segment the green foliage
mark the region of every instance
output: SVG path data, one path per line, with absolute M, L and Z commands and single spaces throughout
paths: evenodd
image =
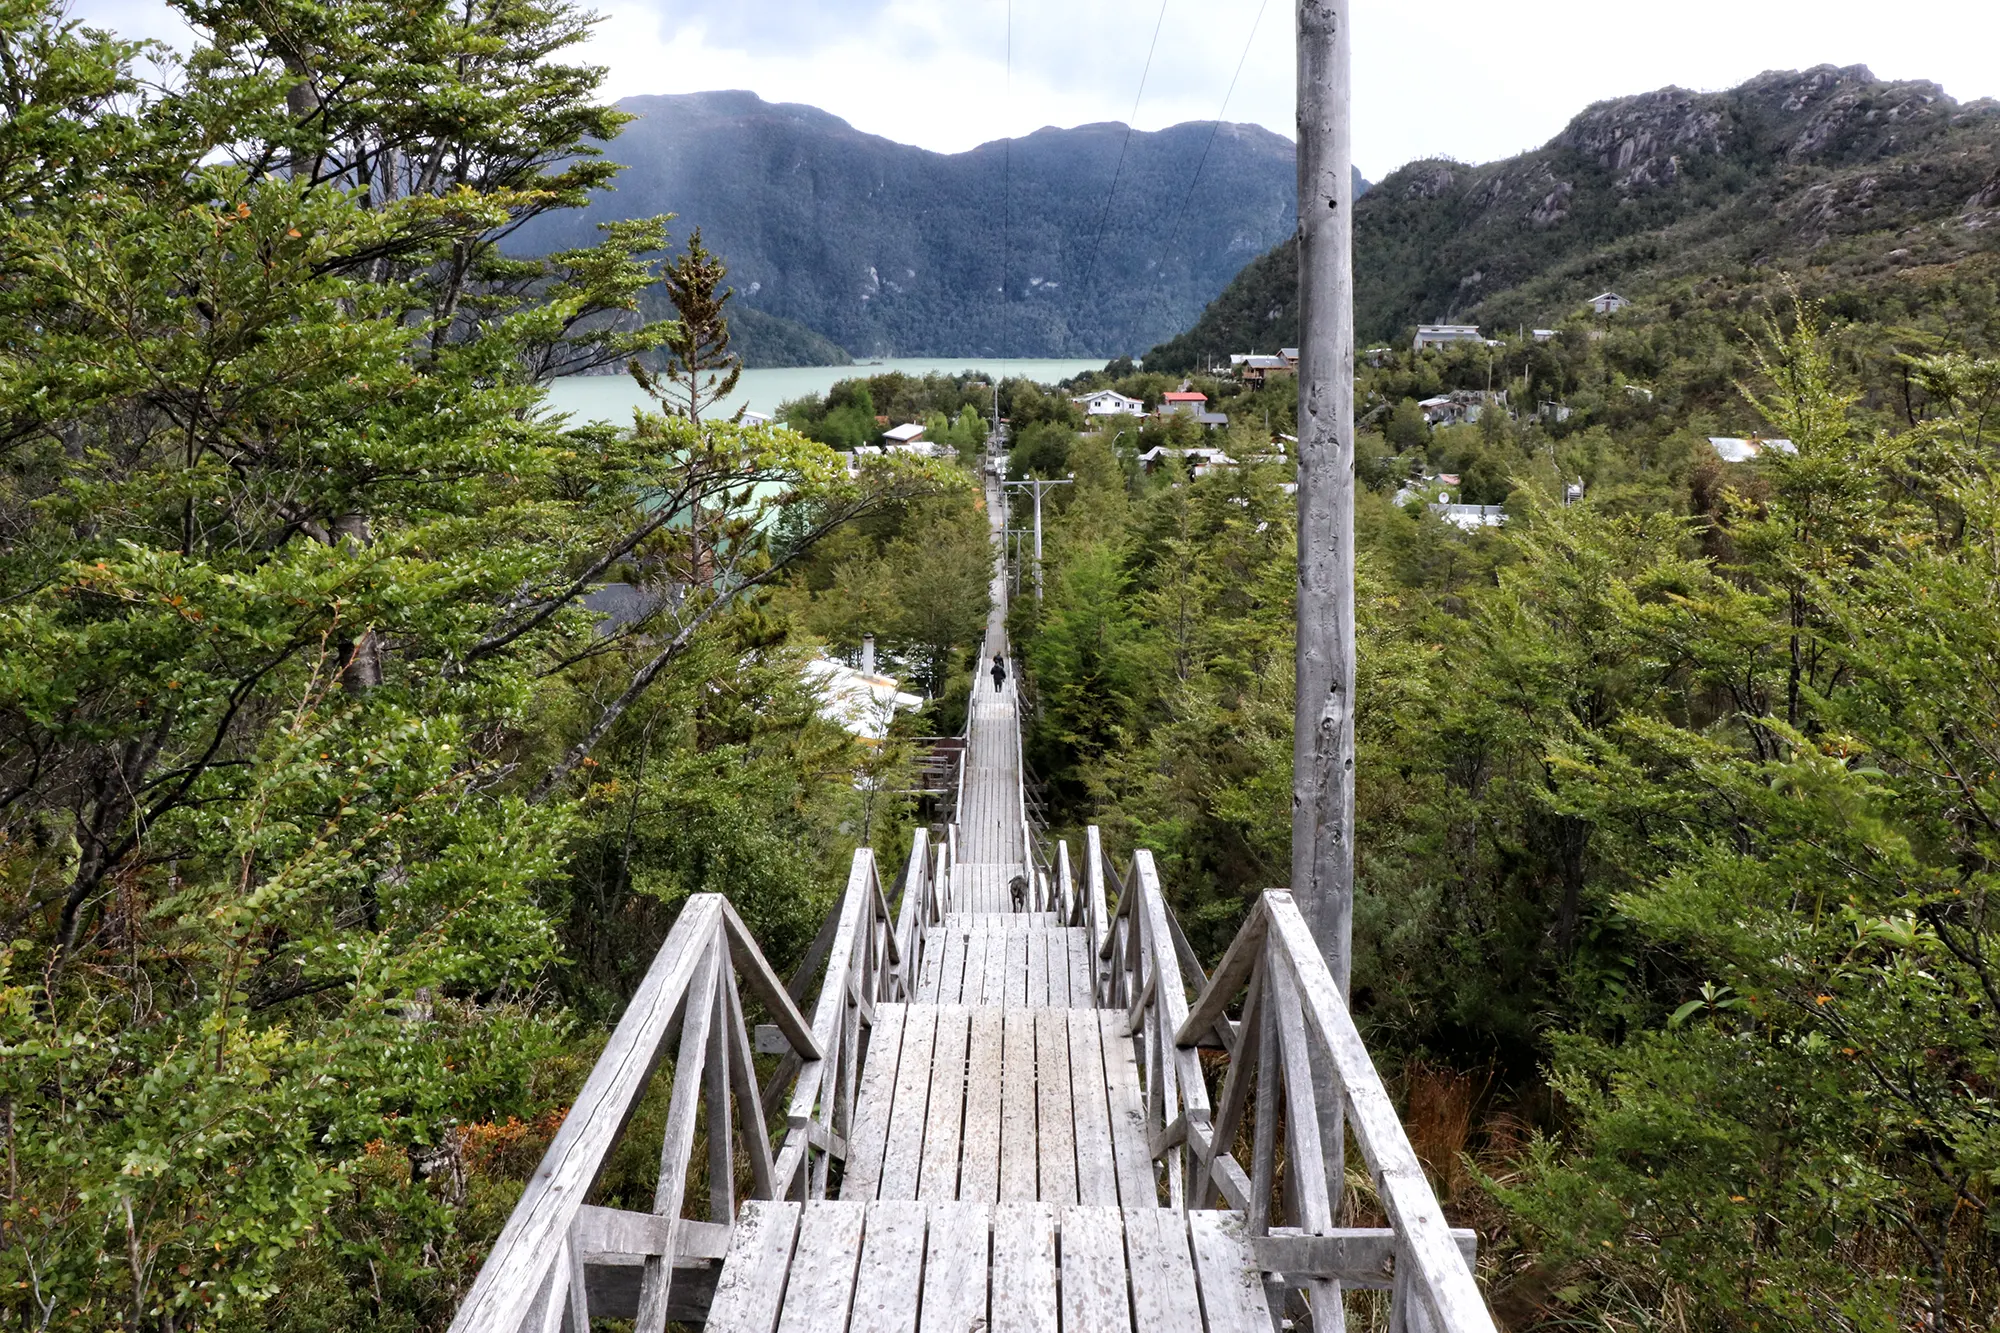
M 953 471 L 898 459 L 852 476 L 828 450 L 794 433 L 642 414 L 629 430 L 568 430 L 541 410 L 544 380 L 649 354 L 672 332 L 633 319 L 665 234 L 659 219 L 607 227 L 598 245 L 527 262 L 501 254 L 496 239 L 538 212 L 575 205 L 612 171 L 587 148 L 622 122 L 592 98 L 598 72 L 561 63 L 589 21 L 567 5 L 188 4 L 180 8 L 205 41 L 156 86 L 131 77 L 133 50 L 32 3 L 0 8 L 1 182 L 0 421 L 10 458 L 0 493 L 0 1070 L 0 1320 L 51 1328 L 441 1328 L 589 1064 L 566 995 L 593 1021 L 614 1011 L 686 893 L 727 886 L 785 964 L 804 940 L 826 869 L 873 832 L 901 835 L 897 809 L 854 811 L 854 775 L 876 761 L 816 717 L 792 649 L 759 621 L 759 600 L 846 523 L 964 490 Z M 719 308 L 681 327 L 690 364 L 727 348 Z
M 1459 387 L 1563 394 L 1573 413 L 1561 422 L 1526 413 L 1380 439 L 1357 508 L 1361 658 L 1356 1003 L 1378 1055 L 1491 1071 L 1485 1129 L 1468 1144 L 1489 1174 L 1476 1221 L 1502 1238 L 1501 1300 L 1519 1327 L 1986 1328 L 1999 1271 L 1993 895 L 2000 856 L 1992 660 L 2000 653 L 2000 475 L 1991 452 L 1995 365 L 1981 345 L 1842 321 L 1804 300 L 1722 339 L 1717 312 L 1648 310 L 1609 336 L 1392 360 L 1361 375 L 1361 401 L 1393 424 L 1400 403 Z M 1100 434 L 1074 451 L 1099 462 L 1093 490 L 1058 502 L 1049 603 L 1020 617 L 1039 715 L 1029 751 L 1063 826 L 1100 821 L 1115 846 L 1151 845 L 1198 949 L 1211 954 L 1288 863 L 1292 536 L 1280 469 L 1130 479 L 1111 502 Z M 1388 502 L 1406 476 L 1459 471 L 1465 498 L 1506 498 L 1509 526 L 1467 534 Z M 1715 462 L 1701 435 L 1759 429 L 1797 447 L 1734 467 Z M 1581 476 L 1586 498 L 1565 506 L 1558 485 Z

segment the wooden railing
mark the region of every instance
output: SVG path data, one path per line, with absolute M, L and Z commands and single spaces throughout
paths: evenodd
M 852 1123 L 865 1030 L 873 1026 L 875 1004 L 902 999 L 906 992 L 896 926 L 883 895 L 873 852 L 865 848 L 856 851 L 849 881 L 836 910 L 838 916 L 809 1033 L 821 1057 L 802 1062 L 787 1110 L 787 1133 L 773 1170 L 783 1197 L 825 1198 L 832 1161 L 846 1159 L 845 1137 Z
M 675 1288 L 690 1267 L 723 1257 L 735 1209 L 732 1117 L 748 1154 L 753 1196 L 774 1199 L 782 1190 L 760 1102 L 741 988 L 761 1002 L 804 1069 L 819 1069 L 828 1046 L 805 1020 L 730 904 L 718 894 L 690 897 L 540 1164 L 451 1325 L 455 1333 L 548 1333 L 553 1329 L 587 1330 L 591 1317 L 637 1317 L 640 1327 L 661 1327 L 665 1320 L 690 1315 Z M 585 1200 L 677 1032 L 678 1042 L 653 1212 L 590 1207 Z M 708 1221 L 681 1217 L 701 1107 L 707 1107 Z
M 1100 958 L 1111 965 L 1100 1000 L 1127 1010 L 1145 1084 L 1148 1133 L 1173 1208 L 1229 1208 L 1243 1213 L 1260 1267 L 1280 1286 L 1305 1293 L 1317 1331 L 1343 1329 L 1341 1288 L 1390 1290 L 1389 1328 L 1396 1333 L 1492 1333 L 1495 1327 L 1472 1276 L 1476 1234 L 1450 1229 L 1342 997 L 1290 893 L 1273 890 L 1261 896 L 1212 977 L 1205 978 L 1161 891 L 1152 856 L 1141 850 L 1120 886 L 1093 827 L 1089 832 L 1085 915 L 1102 903 L 1101 883 L 1119 886 L 1118 903 L 1098 937 Z M 1338 1226 L 1345 1139 L 1351 1133 L 1389 1224 L 1385 1229 Z M 1225 1070 L 1213 1103 L 1201 1060 L 1202 1049 L 1226 1052 Z M 1248 1170 L 1236 1159 L 1233 1147 L 1247 1122 L 1252 1142 Z
M 737 1139 L 747 1159 L 751 1198 L 825 1198 L 833 1162 L 844 1158 L 864 1042 L 877 1003 L 905 997 L 902 936 L 885 905 L 873 853 L 865 848 L 855 854 L 849 881 L 790 987 L 778 979 L 734 908 L 719 894 L 691 896 L 514 1210 L 451 1327 L 457 1333 L 587 1333 L 592 1318 L 634 1318 L 641 1329 L 702 1320 L 736 1212 Z M 677 1034 L 658 1182 L 651 1213 L 591 1206 L 585 1200 Z M 906 880 L 905 917 L 921 921 L 932 883 L 927 840 L 919 834 Z M 706 1139 L 707 1220 L 681 1216 L 698 1139 Z M 773 1077 L 760 1091 L 754 1057 L 760 1052 L 783 1056 Z M 746 990 L 773 1021 L 752 1033 L 742 1001 Z M 786 1103 L 785 1134 L 775 1155 L 770 1136 L 769 1111 Z M 825 970 L 810 1020 L 801 1011 L 797 999 Z

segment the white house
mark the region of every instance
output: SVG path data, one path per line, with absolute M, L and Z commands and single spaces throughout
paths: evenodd
M 885 431 L 882 438 L 887 445 L 909 445 L 921 441 L 925 431 L 925 426 L 918 423 L 907 423 Z
M 1435 324 L 1419 326 L 1414 343 L 1414 351 L 1420 353 L 1428 349 L 1448 346 L 1460 343 L 1485 341 L 1478 326 Z
M 806 662 L 800 670 L 819 698 L 818 715 L 867 743 L 879 743 L 885 738 L 896 713 L 922 707 L 922 697 L 902 692 L 895 678 L 873 674 L 873 670 L 858 670 L 834 659 L 819 657 Z
M 1555 330 L 1538 328 L 1531 330 L 1532 341 L 1539 344 L 1551 342 L 1557 336 Z
M 1792 441 L 1783 438 L 1769 439 L 1753 436 L 1748 438 L 1730 437 L 1710 437 L 1708 441 L 1722 461 L 1732 463 L 1741 463 L 1753 460 L 1766 450 L 1772 450 L 1796 456 L 1797 450 Z
M 1593 298 L 1589 304 L 1597 314 L 1606 316 L 1614 314 L 1630 305 L 1629 301 L 1616 293 L 1607 291 Z
M 1143 402 L 1108 389 L 1091 392 L 1071 400 L 1083 408 L 1087 417 L 1102 417 L 1119 416 L 1142 417 L 1146 414 Z
M 1507 520 L 1503 506 L 1441 503 L 1429 506 L 1429 511 L 1464 531 L 1471 532 L 1481 528 L 1503 526 Z

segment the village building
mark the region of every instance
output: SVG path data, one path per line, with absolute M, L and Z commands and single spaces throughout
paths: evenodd
M 1173 414 L 1187 414 L 1200 415 L 1206 413 L 1207 396 L 1197 391 L 1176 391 L 1163 394 L 1159 415 L 1163 417 Z
M 918 423 L 907 423 L 884 431 L 882 437 L 885 445 L 910 445 L 922 441 L 926 427 Z
M 1072 398 L 1072 402 L 1083 408 L 1087 417 L 1099 417 L 1120 416 L 1141 417 L 1145 415 L 1144 401 L 1129 397 L 1108 388 Z
M 1614 292 L 1607 291 L 1593 298 L 1590 302 L 1591 307 L 1597 314 L 1609 316 L 1629 306 L 1631 302 Z
M 1251 355 L 1244 358 L 1238 369 L 1239 376 L 1244 383 L 1261 387 L 1273 376 L 1281 377 L 1297 375 L 1296 361 L 1289 361 L 1282 356 Z
M 1237 466 L 1237 461 L 1221 449 L 1198 446 L 1181 449 L 1165 446 L 1157 446 L 1137 456 L 1137 461 L 1148 474 L 1155 472 L 1171 458 L 1179 458 L 1187 462 L 1191 475 L 1199 477 L 1221 468 Z
M 1433 324 L 1418 326 L 1413 350 L 1418 353 L 1435 348 L 1441 348 L 1468 342 L 1486 342 L 1479 327 L 1468 325 Z

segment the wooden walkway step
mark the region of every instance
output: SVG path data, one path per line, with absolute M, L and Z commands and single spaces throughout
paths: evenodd
M 880 1005 L 862 1076 L 841 1196 L 844 1200 L 1039 1201 L 1057 1204 L 1155 1206 L 1160 1199 L 1148 1144 L 1135 1053 L 1122 1013 L 1107 1010 L 946 1005 Z
M 979 862 L 963 860 L 951 869 L 951 900 L 954 911 L 973 913 L 1012 913 L 1013 907 L 1010 886 L 1015 878 L 1030 879 L 1026 867 L 1018 862 Z
M 913 999 L 920 1004 L 961 1004 L 1016 1008 L 1049 1006 L 1087 1008 L 1093 1005 L 1091 981 L 1094 961 L 1086 929 L 1010 924 L 1029 917 L 992 917 L 972 925 L 954 917 L 925 933 L 923 962 Z
M 707 1320 L 708 1333 L 1154 1333 L 1268 1333 L 1273 1326 L 1262 1282 L 1237 1214 L 1038 1203 L 784 1201 L 745 1203 Z

